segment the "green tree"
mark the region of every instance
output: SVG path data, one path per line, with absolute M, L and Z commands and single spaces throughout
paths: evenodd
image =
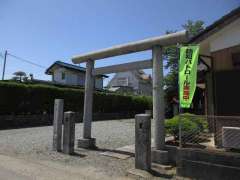
M 204 22 L 200 20 L 195 21 L 189 20 L 188 20 L 186 24 L 182 25 L 183 28 L 189 32 L 189 34 L 190 38 L 196 35 L 202 31 L 204 30 Z
M 165 68 L 168 72 L 164 79 L 166 98 L 167 102 L 171 101 L 171 100 L 173 96 L 177 96 L 178 92 L 178 58 L 179 60 L 178 53 L 179 55 L 178 50 L 176 46 L 171 46 L 173 47 L 168 47 L 164 49 Z M 186 24 L 182 25 L 183 28 L 188 31 L 189 34 L 188 34 L 190 38 L 194 36 L 203 30 L 204 30 L 204 22 L 200 20 L 195 21 L 189 20 L 188 20 Z M 166 34 L 172 33 L 177 31 L 167 31 Z
M 26 73 L 22 71 L 16 71 L 18 72 L 14 72 L 13 75 L 16 75 L 12 78 L 15 80 L 19 80 L 21 82 L 24 77 L 26 77 Z

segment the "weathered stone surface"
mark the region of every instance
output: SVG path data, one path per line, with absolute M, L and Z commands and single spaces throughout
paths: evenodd
M 131 154 L 133 154 L 134 156 L 135 152 L 135 144 L 131 145 L 129 145 L 118 148 L 116 148 L 117 151 L 121 151 Z
M 155 37 L 150 38 L 138 41 L 132 42 L 126 44 L 118 45 L 113 46 L 113 47 L 100 50 L 88 53 L 82 55 L 76 56 L 72 58 L 72 62 L 76 64 L 84 62 L 89 61 L 107 58 L 107 57 L 111 57 L 121 55 L 127 54 L 135 52 L 143 51 L 151 49 L 152 47 L 157 45 L 166 46 L 173 45 L 179 43 L 183 43 L 188 41 L 188 36 L 186 31 L 180 31 L 178 32 L 169 34 L 161 36 Z
M 135 117 L 135 168 L 143 170 L 150 170 L 151 168 L 151 122 L 150 115 L 148 114 L 137 114 Z
M 170 178 L 176 175 L 176 168 L 172 167 L 174 166 L 168 165 L 163 165 L 155 163 L 152 163 L 152 168 L 153 172 L 157 172 L 157 173 L 162 175 L 163 176 Z
M 63 153 L 69 154 L 73 154 L 74 153 L 74 149 L 75 133 L 75 120 L 74 116 L 76 114 L 73 112 L 65 112 L 64 115 L 64 123 L 63 140 Z
M 56 151 L 61 151 L 62 149 L 62 128 L 63 116 L 64 100 L 62 99 L 55 99 L 54 106 L 54 112 L 53 129 L 53 150 Z
M 109 151 L 105 151 L 107 152 L 103 152 L 99 154 L 102 155 L 107 156 L 119 159 L 124 159 L 122 160 L 130 158 L 132 156 L 121 153 L 113 152 Z
M 154 148 L 152 150 L 151 156 L 152 154 L 152 162 L 158 163 L 161 164 L 167 164 L 168 162 L 168 151 L 160 150 L 158 150 Z
M 153 71 L 152 69 L 153 81 L 152 85 L 153 87 L 153 111 L 154 129 L 155 127 L 154 136 L 154 143 L 155 147 L 159 150 L 163 150 L 165 145 L 165 131 L 164 124 L 165 116 L 164 118 L 165 113 L 165 109 L 164 107 L 165 102 L 164 98 L 163 81 L 163 48 L 160 46 L 154 46 L 152 50 L 153 64 Z
M 86 72 L 85 85 L 84 102 L 84 106 L 83 123 L 83 138 L 89 139 L 91 138 L 92 120 L 93 116 L 92 112 L 93 104 L 93 99 L 94 81 L 94 76 L 92 75 L 92 71 L 94 68 L 94 61 L 87 61 L 86 66 Z
M 78 139 L 78 148 L 94 149 L 96 148 L 96 139 L 95 138 L 91 138 L 87 139 L 85 138 L 81 138 L 83 139 Z
M 145 110 L 145 114 L 149 114 L 152 118 L 153 113 L 152 110 Z
M 135 179 L 153 179 L 154 177 L 152 174 L 146 171 L 138 169 L 130 169 L 128 172 L 128 176 Z
M 188 177 L 196 179 L 202 179 L 211 180 L 209 179 L 228 180 L 228 179 L 235 180 L 240 179 L 240 166 L 239 168 L 240 160 L 240 156 L 238 153 L 226 152 L 217 151 L 202 149 L 185 148 L 183 149 L 179 149 L 178 151 L 177 164 L 177 175 L 179 176 Z
M 205 162 L 200 161 L 196 161 L 186 160 L 185 159 L 181 161 L 181 165 L 183 166 L 177 168 L 177 174 L 178 176 L 189 177 L 196 179 L 213 180 L 211 179 L 224 180 L 230 180 L 228 179 L 235 180 L 239 180 L 240 176 L 240 167 L 226 166 L 220 164 L 216 164 Z

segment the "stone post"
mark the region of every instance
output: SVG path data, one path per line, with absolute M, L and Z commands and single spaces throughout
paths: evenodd
M 92 72 L 94 68 L 94 61 L 92 60 L 88 60 L 86 64 L 86 68 L 85 87 L 84 105 L 83 122 L 83 138 L 78 140 L 78 147 L 83 148 L 90 148 L 95 147 L 95 139 L 91 137 L 92 120 L 93 116 L 93 101 L 94 83 L 94 77 L 92 74 Z
M 160 46 L 156 46 L 152 49 L 153 69 L 153 115 L 155 131 L 154 137 L 154 141 L 156 149 L 164 149 L 165 141 L 165 137 L 164 118 L 165 120 L 164 113 L 165 113 L 164 100 L 163 80 L 163 64 L 162 51 L 162 47 Z
M 151 168 L 151 116 L 148 114 L 137 114 L 135 117 L 135 168 L 138 169 L 145 170 L 149 171 Z
M 75 133 L 75 113 L 70 111 L 64 113 L 64 123 L 63 140 L 63 153 L 67 154 L 71 154 L 70 155 L 74 153 L 74 149 Z
M 63 116 L 64 100 L 62 99 L 55 99 L 54 106 L 54 112 L 53 129 L 53 150 L 56 151 L 61 151 L 62 147 L 62 128 Z

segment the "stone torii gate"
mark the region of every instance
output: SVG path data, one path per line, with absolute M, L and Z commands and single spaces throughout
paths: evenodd
M 78 140 L 78 147 L 90 148 L 95 146 L 95 139 L 91 137 L 92 119 L 93 114 L 92 109 L 93 100 L 94 82 L 94 76 L 101 74 L 105 74 L 118 72 L 131 70 L 136 69 L 142 69 L 153 68 L 152 78 L 153 76 L 153 116 L 155 128 L 154 141 L 154 145 L 157 151 L 162 152 L 164 151 L 165 144 L 164 111 L 164 102 L 163 79 L 163 59 L 162 55 L 164 46 L 168 46 L 175 45 L 179 43 L 184 43 L 188 40 L 186 31 L 182 31 L 174 33 L 138 41 L 116 46 L 109 48 L 73 57 L 72 62 L 76 64 L 86 62 L 86 68 L 85 91 L 84 103 L 83 126 L 83 138 Z M 98 68 L 94 68 L 94 61 L 110 57 L 132 53 L 143 51 L 147 50 L 152 50 L 152 59 L 123 64 L 104 67 Z

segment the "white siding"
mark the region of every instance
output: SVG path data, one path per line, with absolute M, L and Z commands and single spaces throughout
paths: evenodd
M 125 78 L 127 79 L 127 83 L 126 86 L 133 87 L 134 90 L 137 90 L 139 88 L 138 84 L 139 84 L 138 80 L 135 76 L 131 71 L 126 71 L 128 72 L 124 72 L 116 73 L 112 80 L 110 81 L 108 86 L 111 87 L 117 86 L 121 86 L 124 84 L 120 83 L 119 78 L 121 81 L 124 77 Z
M 84 86 L 85 84 L 85 73 L 78 73 L 77 80 L 78 84 L 76 85 Z
M 239 18 L 229 25 L 225 27 L 221 30 L 212 36 L 210 42 L 210 51 L 212 52 L 227 48 L 232 47 L 238 45 L 240 45 L 240 18 Z
M 152 94 L 152 84 L 150 83 L 139 83 L 139 90 L 140 92 L 139 93 L 144 95 L 148 95 L 151 96 Z
M 62 68 L 55 68 L 53 72 L 53 81 L 59 83 L 69 85 L 77 85 L 84 86 L 85 84 L 85 74 L 84 72 L 80 72 L 72 71 L 68 69 Z M 95 80 L 95 88 L 100 89 L 104 88 L 103 87 L 103 78 L 101 77 L 97 77 Z M 65 79 L 62 79 L 62 73 L 65 73 Z
M 65 79 L 62 79 L 62 73 L 66 71 L 65 70 L 64 68 L 58 68 L 56 69 L 55 69 L 53 73 L 54 75 L 53 76 L 53 80 L 56 82 L 65 84 L 66 82 L 66 72 L 65 75 Z
M 103 78 L 101 77 L 100 79 L 99 77 L 95 79 L 95 88 L 100 89 L 104 88 L 103 87 Z
M 75 85 L 77 85 L 77 75 L 74 74 L 68 71 L 66 71 L 66 84 Z

